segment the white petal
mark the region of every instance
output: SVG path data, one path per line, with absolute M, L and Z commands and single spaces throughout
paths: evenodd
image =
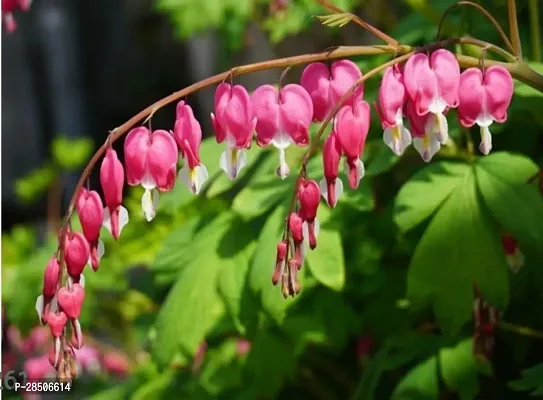
M 58 337 L 54 339 L 54 344 L 55 354 L 54 365 L 57 366 L 59 361 L 60 354 L 61 348 L 61 341 L 59 337 Z
M 84 289 L 85 285 L 85 278 L 83 274 L 80 275 L 79 285 L 81 285 Z
M 158 203 L 158 192 L 155 190 L 148 190 L 146 189 L 142 197 L 142 209 L 145 217 L 148 222 L 152 221 L 156 215 L 156 210 Z
M 302 225 L 302 229 L 304 242 L 308 244 L 309 242 L 308 238 L 309 238 L 308 224 L 305 220 Z
M 439 150 L 441 146 L 435 134 L 426 133 L 425 137 L 422 138 L 418 137 L 413 138 L 413 144 L 415 148 L 425 162 L 429 162 L 433 157 Z
M 279 152 L 279 167 L 277 171 L 278 176 L 282 179 L 284 179 L 290 174 L 290 170 L 288 165 L 286 161 L 286 157 L 285 150 L 284 148 L 278 148 Z
M 325 178 L 324 178 L 320 180 L 319 185 L 321 195 L 328 204 L 328 191 L 327 182 Z M 329 204 L 330 207 L 334 207 L 333 206 Z
M 77 339 L 78 347 L 81 348 L 83 338 L 82 331 L 80 323 L 78 319 L 76 319 L 73 323 L 73 325 L 71 326 L 75 327 L 75 334 Z
M 230 178 L 230 179 L 234 179 L 231 176 L 232 164 L 230 154 L 230 150 L 228 149 L 221 154 L 219 161 L 219 165 L 220 169 L 224 171 Z
M 386 145 L 392 150 L 395 155 L 401 156 L 405 150 L 412 142 L 411 136 L 409 130 L 402 124 L 387 128 L 386 128 L 383 135 L 383 140 Z
M 99 260 L 104 256 L 105 252 L 105 246 L 103 241 L 102 240 L 98 240 L 97 247 L 97 255 Z
M 58 301 L 56 297 L 57 296 L 54 296 L 50 304 L 50 312 L 55 312 L 59 311 Z
M 359 183 L 362 178 L 364 177 L 365 173 L 365 168 L 363 163 L 359 158 L 355 163 L 356 172 L 355 170 L 357 182 Z M 344 170 L 346 174 L 350 174 L 350 167 L 348 162 L 346 158 L 344 161 Z
M 337 178 L 335 181 L 335 186 L 336 204 L 344 190 L 344 188 L 343 183 L 341 179 Z
M 304 220 L 302 227 L 303 228 L 304 246 L 310 247 L 309 246 L 309 232 L 308 223 Z M 318 238 L 318 235 L 320 231 L 320 224 L 317 218 L 315 218 L 314 222 L 313 231 L 314 229 L 315 238 Z M 305 257 L 305 252 L 304 255 Z
M 320 223 L 318 219 L 319 218 L 315 218 L 314 223 L 314 234 L 317 239 L 320 231 Z
M 104 217 L 102 225 L 110 234 L 112 234 L 111 221 L 110 212 L 108 207 L 105 207 L 104 210 Z
M 481 126 L 480 129 L 481 143 L 480 141 L 479 149 L 484 155 L 488 155 L 492 148 L 492 137 L 489 130 L 488 126 Z
M 274 137 L 271 143 L 276 148 L 284 150 L 292 144 L 294 143 L 292 139 L 289 134 L 282 132 L 278 132 Z
M 70 289 L 72 287 L 74 282 L 73 281 L 72 277 L 70 276 L 68 276 L 67 281 L 67 285 Z
M 201 164 L 192 169 L 186 163 L 179 172 L 178 177 L 178 181 L 184 185 L 188 187 L 189 191 L 195 194 L 199 193 L 203 185 L 208 178 L 208 173 L 207 169 L 205 165 Z
M 128 212 L 126 208 L 122 206 L 120 206 L 119 209 L 119 235 L 120 235 L 123 228 L 128 224 L 129 220 L 129 216 Z
M 237 160 L 236 168 L 238 173 L 247 165 L 247 154 L 245 150 L 238 150 L 238 153 L 236 158 Z
M 38 313 L 39 321 L 40 319 L 40 324 L 42 324 L 41 317 L 43 312 L 44 306 L 44 300 L 43 295 L 41 295 L 37 297 L 35 305 L 36 312 Z
M 145 189 L 147 190 L 151 190 L 156 188 L 156 183 L 154 179 L 147 170 L 141 182 L 141 186 Z
M 436 133 L 438 141 L 442 144 L 444 144 L 448 141 L 449 137 L 448 130 L 448 122 L 445 116 L 441 113 L 435 115 L 436 121 Z

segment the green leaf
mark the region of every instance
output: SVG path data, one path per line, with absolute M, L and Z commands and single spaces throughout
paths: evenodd
M 274 318 L 279 322 L 283 320 L 287 308 L 296 301 L 299 296 L 295 298 L 283 299 L 280 287 L 272 285 L 271 279 L 275 264 L 277 244 L 281 239 L 282 231 L 285 225 L 286 212 L 286 207 L 277 207 L 268 217 L 266 222 L 259 235 L 254 257 L 251 265 L 249 277 L 249 283 L 251 288 L 256 294 L 260 296 L 263 308 Z
M 225 234 L 219 245 L 219 253 L 221 257 L 222 269 L 219 279 L 219 291 L 238 331 L 241 335 L 246 335 L 246 326 L 258 313 L 252 293 L 248 291 L 248 276 L 250 264 L 256 245 L 254 232 L 260 231 L 260 226 L 253 221 L 253 223 L 247 223 L 237 219 L 233 221 L 231 228 Z
M 523 245 L 542 248 L 543 244 L 543 198 L 536 187 L 525 182 L 528 178 L 539 170 L 532 161 L 525 157 L 506 153 L 497 153 L 486 157 L 477 164 L 477 181 L 485 203 L 505 231 L 513 236 Z
M 331 213 L 327 207 L 320 207 L 318 217 L 322 225 L 317 240 L 317 246 L 314 251 L 308 248 L 306 256 L 307 264 L 314 277 L 322 284 L 334 290 L 339 291 L 343 289 L 345 282 L 345 263 L 343 253 L 343 249 L 340 232 L 336 229 L 327 227 L 325 223 L 329 217 Z
M 133 400 L 153 400 L 162 397 L 175 378 L 173 370 L 167 370 L 155 378 L 150 380 L 146 382 L 131 394 L 130 399 Z
M 293 188 L 296 177 L 290 176 L 286 180 L 282 180 L 275 175 L 264 175 L 255 177 L 245 188 L 244 187 L 236 197 L 233 202 L 232 208 L 240 215 L 248 219 L 261 215 L 282 201 L 288 201 L 287 197 L 289 189 Z
M 285 341 L 263 330 L 255 337 L 246 362 L 246 370 L 249 377 L 246 382 L 254 382 L 254 385 L 259 389 L 256 397 L 273 398 L 282 386 L 283 382 L 291 377 L 294 371 L 295 356 L 290 345 Z
M 403 186 L 398 194 L 394 205 L 395 221 L 401 230 L 405 232 L 413 228 L 421 223 L 429 217 L 451 194 L 458 186 L 463 184 L 469 168 L 466 164 L 462 164 L 449 162 L 436 162 L 428 165 L 415 175 Z
M 543 93 L 536 89 L 535 89 L 528 85 L 519 81 L 515 81 L 515 96 L 519 96 L 525 98 L 539 98 L 540 101 L 543 101 Z M 543 63 L 530 62 L 527 63 L 529 67 L 537 72 L 543 76 Z
M 401 158 L 393 153 L 387 146 L 385 146 L 382 140 L 374 140 L 368 143 L 368 155 L 369 161 L 365 171 L 366 176 L 376 176 L 387 171 L 397 164 Z
M 368 179 L 363 179 L 360 183 L 359 187 L 354 190 L 348 189 L 339 200 L 341 204 L 342 203 L 350 206 L 359 211 L 369 211 L 373 210 L 374 206 L 374 196 Z
M 461 341 L 455 347 L 443 348 L 438 352 L 439 360 L 439 367 L 437 357 L 433 356 L 410 371 L 399 383 L 392 397 L 393 400 L 430 399 L 438 400 L 439 388 L 438 382 L 440 377 L 449 390 L 457 394 L 460 400 L 474 400 L 479 390 L 477 375 L 479 366 L 473 356 L 472 347 L 472 338 Z
M 200 383 L 205 390 L 210 394 L 217 395 L 221 392 L 229 388 L 237 386 L 241 383 L 241 365 L 237 351 L 237 339 L 230 339 L 222 343 L 220 347 L 207 352 L 206 356 L 206 360 L 199 378 Z
M 509 382 L 508 386 L 515 390 L 520 391 L 524 391 L 528 390 L 532 391 L 530 396 L 537 397 L 543 396 L 543 363 L 539 363 L 530 368 L 526 369 L 522 371 L 522 377 L 517 380 Z
M 459 394 L 460 400 L 471 400 L 475 398 L 479 390 L 477 375 L 478 369 L 478 364 L 473 354 L 473 341 L 471 338 L 463 341 L 453 348 L 445 348 L 440 351 L 441 377 L 449 389 Z
M 473 172 L 469 168 L 462 180 L 462 185 L 455 187 L 449 197 L 433 218 L 417 247 L 408 271 L 408 297 L 416 304 L 430 300 L 439 323 L 444 330 L 453 335 L 471 318 L 473 295 L 473 285 L 477 284 L 487 301 L 495 307 L 503 309 L 508 304 L 508 271 L 499 235 L 479 202 Z
M 178 279 L 170 291 L 157 317 L 156 330 L 156 337 L 153 348 L 153 354 L 159 365 L 165 365 L 179 350 L 193 357 L 199 345 L 213 326 L 224 313 L 224 306 L 218 293 L 217 288 L 218 281 L 223 264 L 219 251 L 220 240 L 235 218 L 230 214 L 226 213 L 219 216 L 200 230 L 188 247 L 168 247 L 169 251 L 174 254 L 187 253 L 187 262 L 185 266 L 179 273 Z M 206 245 L 197 245 L 200 240 L 205 241 Z
M 92 139 L 86 138 L 69 138 L 65 136 L 61 136 L 53 140 L 51 149 L 54 161 L 60 168 L 68 170 L 77 170 L 85 164 L 91 155 L 93 150 L 93 143 Z
M 48 191 L 58 174 L 52 166 L 48 165 L 35 170 L 23 177 L 16 180 L 15 185 L 15 194 L 22 200 L 29 203 L 36 200 Z

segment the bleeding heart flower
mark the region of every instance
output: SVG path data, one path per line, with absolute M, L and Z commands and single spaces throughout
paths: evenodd
M 339 198 L 343 192 L 343 182 L 338 178 L 339 170 L 339 165 L 342 153 L 341 143 L 340 142 L 335 131 L 332 132 L 325 141 L 323 147 L 323 159 L 324 177 L 319 184 L 321 194 L 331 208 L 335 207 Z
M 215 112 L 211 114 L 211 119 L 216 135 L 217 144 L 226 141 L 227 148 L 221 155 L 219 164 L 221 169 L 232 179 L 236 178 L 241 170 L 247 163 L 247 158 L 244 149 L 250 148 L 252 138 L 257 122 L 256 116 L 254 118 L 250 97 L 247 91 L 243 86 L 239 85 L 232 86 L 226 83 L 221 83 L 217 88 L 215 94 L 214 108 Z
M 44 272 L 43 287 L 42 293 L 45 300 L 49 301 L 53 298 L 56 293 L 57 287 L 59 282 L 60 274 L 60 267 L 56 254 L 50 258 L 48 263 Z
M 310 248 L 313 249 L 317 247 L 317 237 L 319 230 L 319 222 L 316 217 L 318 208 L 320 201 L 320 188 L 316 181 L 310 180 L 302 179 L 299 186 L 298 193 L 298 199 L 300 204 L 300 208 L 298 212 L 303 221 L 304 237 L 308 240 Z
M 513 273 L 518 273 L 519 269 L 524 265 L 525 260 L 524 255 L 520 250 L 519 244 L 515 238 L 508 234 L 502 234 L 502 243 L 505 253 L 508 265 Z
M 448 139 L 448 124 L 444 112 L 449 108 L 456 108 L 459 102 L 460 68 L 455 55 L 446 49 L 438 49 L 429 56 L 422 53 L 413 54 L 405 64 L 403 79 L 407 93 L 413 103 L 415 113 L 419 116 L 431 115 L 426 121 L 425 131 L 436 134 L 439 142 L 443 145 Z
M 128 212 L 122 205 L 124 180 L 124 169 L 118 158 L 116 151 L 110 147 L 106 151 L 100 170 L 100 180 L 104 195 L 106 207 L 104 210 L 104 220 L 103 225 L 111 234 L 116 241 L 118 239 L 124 226 L 128 223 L 129 219 Z
M 364 165 L 360 157 L 362 156 L 367 135 L 369 130 L 370 120 L 370 108 L 367 102 L 361 100 L 353 102 L 354 104 L 341 107 L 336 116 L 334 128 L 338 139 L 341 144 L 343 152 L 346 158 L 345 171 L 349 171 L 349 184 L 352 189 L 356 189 L 365 172 Z
M 57 364 L 59 359 L 61 347 L 61 342 L 60 337 L 64 334 L 64 329 L 68 321 L 68 318 L 64 311 L 57 312 L 50 312 L 47 317 L 47 323 L 50 329 L 51 334 L 54 339 L 54 344 L 55 356 L 53 365 Z
M 145 127 L 138 127 L 133 129 L 128 133 L 124 145 L 125 160 L 127 181 L 129 185 L 134 186 L 140 185 L 145 189 L 141 203 L 145 218 L 149 222 L 155 217 L 159 199 L 158 191 L 165 192 L 169 191 L 174 187 L 178 157 L 178 151 L 176 143 L 171 134 L 164 130 L 151 131 Z
M 176 121 L 174 127 L 173 136 L 185 160 L 185 165 L 180 169 L 178 177 L 179 181 L 186 185 L 192 193 L 197 194 L 200 192 L 202 186 L 208 178 L 208 171 L 204 164 L 201 163 L 199 156 L 199 150 L 202 138 L 202 131 L 199 123 L 194 116 L 192 108 L 182 100 L 177 104 L 176 113 Z
M 279 165 L 278 174 L 283 180 L 287 177 L 290 171 L 286 161 L 285 149 L 291 145 L 306 146 L 309 142 L 309 128 L 312 122 L 313 106 L 311 98 L 307 92 L 301 85 L 289 84 L 279 90 L 271 85 L 262 85 L 252 93 L 252 106 L 257 122 L 256 126 L 257 142 L 258 146 L 267 146 L 271 144 L 279 150 Z
M 441 145 L 436 135 L 425 129 L 428 127 L 427 121 L 430 117 L 428 113 L 422 117 L 415 112 L 413 103 L 408 100 L 404 110 L 410 124 L 411 130 L 410 132 L 413 138 L 413 144 L 415 148 L 425 162 L 429 162 L 440 149 Z
M 326 64 L 319 62 L 309 64 L 303 71 L 300 82 L 309 94 L 313 103 L 313 121 L 318 122 L 322 122 L 327 116 L 336 103 L 340 100 L 355 83 L 362 78 L 362 73 L 356 64 L 349 60 L 340 60 L 332 63 L 330 70 Z M 362 83 L 355 91 L 353 95 L 343 105 L 349 104 L 356 98 L 362 95 L 363 91 Z
M 16 30 L 17 26 L 13 13 L 19 9 L 23 11 L 28 11 L 32 0 L 2 0 L 1 7 L 2 5 L 2 14 L 7 33 L 11 33 Z
M 481 141 L 479 148 L 481 152 L 485 155 L 489 153 L 492 147 L 492 141 L 489 129 L 490 125 L 495 121 L 501 123 L 505 122 L 507 118 L 507 110 L 511 102 L 513 94 L 513 81 L 509 72 L 504 68 L 500 66 L 491 66 L 483 72 L 477 68 L 469 68 L 461 74 L 460 81 L 458 114 L 460 122 L 464 127 L 471 127 L 476 123 L 480 128 Z
M 30 381 L 34 381 L 41 380 L 47 377 L 52 376 L 55 372 L 53 368 L 49 362 L 49 358 L 46 354 L 38 357 L 30 358 L 26 360 L 23 367 L 27 375 L 27 379 Z
M 81 274 L 90 257 L 90 246 L 82 233 L 69 231 L 66 232 L 64 250 L 64 256 L 68 273 L 72 277 L 75 282 L 78 282 Z
M 294 250 L 293 258 L 298 259 L 300 267 L 303 263 L 305 255 L 304 240 L 304 221 L 298 213 L 293 212 L 289 215 L 288 222 L 288 228 L 289 228 L 292 247 Z
M 282 277 L 283 275 L 286 263 L 287 247 L 287 242 L 283 240 L 278 243 L 277 247 L 276 260 L 274 272 L 272 276 L 272 281 L 273 285 L 276 285 Z
M 60 307 L 66 314 L 70 319 L 78 319 L 80 314 L 82 305 L 84 300 L 85 294 L 83 287 L 77 283 L 74 283 L 71 288 L 63 287 L 58 291 L 57 295 L 58 303 Z
M 78 213 L 84 235 L 88 242 L 90 247 L 90 257 L 88 261 L 94 271 L 98 270 L 100 258 L 104 255 L 104 243 L 99 239 L 100 233 L 104 218 L 104 206 L 98 192 L 84 188 L 82 188 L 76 204 L 76 208 Z
M 378 93 L 378 100 L 375 104 L 375 108 L 381 121 L 384 130 L 383 139 L 385 144 L 398 156 L 402 155 L 406 148 L 411 144 L 412 140 L 410 132 L 406 129 L 403 123 L 403 111 L 407 97 L 403 81 L 403 76 L 399 66 L 386 68 Z

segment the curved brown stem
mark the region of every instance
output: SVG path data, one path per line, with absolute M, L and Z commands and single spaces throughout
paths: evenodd
M 452 5 L 447 8 L 441 17 L 438 27 L 437 36 L 437 40 L 440 40 L 443 23 L 446 17 L 450 12 L 456 8 L 463 6 L 467 6 L 472 7 L 478 10 L 483 16 L 487 18 L 492 25 L 493 25 L 500 35 L 504 43 L 508 49 L 510 53 L 515 53 L 514 48 L 507 36 L 496 20 L 485 8 L 478 4 L 471 1 L 460 1 Z

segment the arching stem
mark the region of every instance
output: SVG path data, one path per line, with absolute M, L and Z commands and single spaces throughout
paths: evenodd
M 450 12 L 459 7 L 465 6 L 472 7 L 478 10 L 483 16 L 487 18 L 497 31 L 500 35 L 509 52 L 515 53 L 513 46 L 505 33 L 496 20 L 485 8 L 478 4 L 471 1 L 460 1 L 455 3 L 448 7 L 442 15 L 438 26 L 437 35 L 437 40 L 440 40 L 441 36 L 441 31 L 446 17 Z
M 510 36 L 514 53 L 518 58 L 520 60 L 522 60 L 522 50 L 519 30 L 517 18 L 516 0 L 507 0 L 508 8 L 508 15 L 510 32 Z

